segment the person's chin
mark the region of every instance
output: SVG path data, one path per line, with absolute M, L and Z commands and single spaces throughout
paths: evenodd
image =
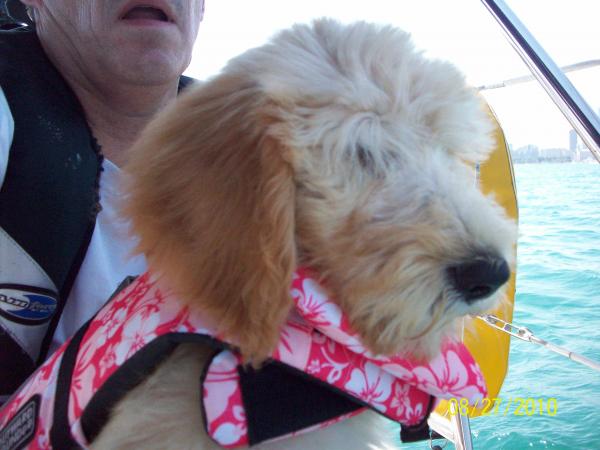
M 169 22 L 163 22 L 152 20 L 137 19 L 137 20 L 120 21 L 117 27 L 111 31 L 115 44 L 129 47 L 150 46 L 164 47 L 169 46 L 173 47 L 181 44 L 184 39 L 184 35 L 178 26 Z
M 129 53 L 129 52 L 121 54 L 119 63 L 121 75 L 133 84 L 150 85 L 168 83 L 178 79 L 184 69 L 182 61 L 184 59 L 174 50 L 169 51 L 164 49 L 144 49 L 146 50 Z
M 161 79 L 177 77 L 190 56 L 185 54 L 187 46 L 180 33 L 164 32 L 152 30 L 136 33 L 132 36 L 130 32 L 123 34 L 121 29 L 118 34 L 113 34 L 113 39 L 109 40 L 110 44 L 106 47 L 111 49 L 106 56 L 112 67 L 120 72 L 128 78 L 135 77 L 142 79 Z

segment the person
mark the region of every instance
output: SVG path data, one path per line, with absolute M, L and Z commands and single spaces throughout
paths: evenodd
M 127 235 L 127 224 L 117 219 L 120 168 L 127 160 L 127 150 L 150 119 L 170 103 L 190 80 L 181 76 L 191 61 L 192 50 L 204 12 L 204 0 L 22 0 L 34 25 L 27 31 L 0 32 L 0 404 L 41 363 L 50 351 L 58 347 L 100 308 L 125 277 L 143 272 L 147 263 L 142 256 L 131 257 L 136 241 Z

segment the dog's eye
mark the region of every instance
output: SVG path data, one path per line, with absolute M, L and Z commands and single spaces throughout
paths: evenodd
M 374 174 L 375 166 L 372 154 L 368 151 L 361 145 L 359 144 L 356 149 L 357 158 L 360 165 L 363 169 L 372 174 Z
M 366 148 L 359 144 L 355 150 L 356 154 L 356 158 L 362 170 L 368 174 L 371 178 L 381 179 L 385 178 L 385 170 L 376 161 L 374 156 L 372 152 L 366 149 Z M 387 161 L 384 160 L 383 163 L 387 165 Z

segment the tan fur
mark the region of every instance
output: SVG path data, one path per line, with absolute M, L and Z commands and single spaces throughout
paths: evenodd
M 272 121 L 267 105 L 258 93 L 257 86 L 243 78 L 222 76 L 181 101 L 173 112 L 156 121 L 133 149 L 127 169 L 134 175 L 127 189 L 130 194 L 124 213 L 132 218 L 133 228 L 141 238 L 138 250 L 146 254 L 151 268 L 162 273 L 177 290 L 182 300 L 205 311 L 218 322 L 221 331 L 240 345 L 246 357 L 264 358 L 277 342 L 280 325 L 288 314 L 291 303 L 289 287 L 296 262 L 294 239 L 294 187 L 291 168 L 285 158 L 287 151 L 280 141 L 266 134 L 267 124 Z
M 447 269 L 488 253 L 514 264 L 515 227 L 492 198 L 486 197 L 476 188 L 473 164 L 485 160 L 490 150 L 492 125 L 478 97 L 455 68 L 444 62 L 427 60 L 414 50 L 407 35 L 397 29 L 360 23 L 347 26 L 324 19 L 309 26 L 296 26 L 279 34 L 268 44 L 232 60 L 220 75 L 182 96 L 172 108 L 155 120 L 132 150 L 127 170 L 129 178 L 124 211 L 140 239 L 138 250 L 146 254 L 151 270 L 162 275 L 183 301 L 207 314 L 230 341 L 236 342 L 245 358 L 258 365 L 273 348 L 291 305 L 289 288 L 293 271 L 299 264 L 313 268 L 370 350 L 376 353 L 406 352 L 425 360 L 438 352 L 442 339 L 453 334 L 460 318 L 493 308 L 503 296 L 503 289 L 484 299 L 466 303 L 450 284 Z M 190 406 L 188 393 L 196 391 L 195 378 L 176 372 L 198 372 L 197 359 L 204 361 L 203 350 L 195 348 L 169 358 L 149 380 L 123 400 L 93 448 L 181 448 L 160 437 L 156 423 L 176 430 L 186 448 L 213 449 L 206 437 L 178 422 L 178 403 Z M 374 435 L 365 433 L 363 442 L 345 432 L 327 447 L 298 446 L 331 432 L 324 430 L 304 441 L 291 440 L 263 448 L 367 448 Z M 178 384 L 166 393 L 173 407 L 148 418 L 132 416 L 153 406 L 162 387 Z M 119 423 L 139 423 L 139 435 L 129 437 Z M 372 446 L 385 449 L 383 441 Z

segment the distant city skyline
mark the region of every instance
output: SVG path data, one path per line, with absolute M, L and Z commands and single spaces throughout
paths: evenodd
M 576 149 L 561 148 L 539 148 L 538 146 L 530 144 L 522 147 L 510 149 L 513 163 L 526 163 L 567 162 L 582 162 L 595 161 L 594 155 L 584 146 L 580 144 Z

